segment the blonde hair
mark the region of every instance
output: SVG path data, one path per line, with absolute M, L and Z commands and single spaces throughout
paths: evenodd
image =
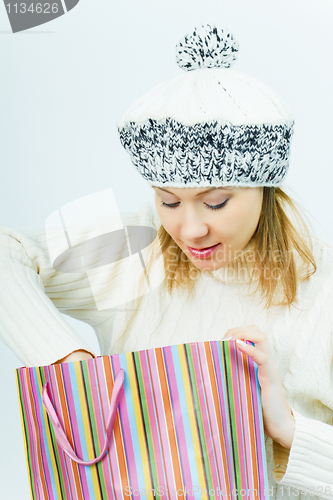
M 254 281 L 256 270 L 257 284 L 255 292 L 259 291 L 264 302 L 266 308 L 277 305 L 286 305 L 290 308 L 291 304 L 296 300 L 297 288 L 298 284 L 308 279 L 316 270 L 316 265 L 312 250 L 311 234 L 296 204 L 281 188 L 263 187 L 263 195 L 262 208 L 257 227 L 249 243 L 252 249 L 253 265 L 250 275 L 249 288 Z M 164 228 L 160 226 L 158 235 L 164 260 L 165 279 L 164 283 L 170 295 L 174 289 L 188 290 L 192 295 L 195 282 L 200 273 Z M 282 294 L 282 300 L 273 300 L 279 290 Z M 294 218 L 299 230 L 295 228 Z M 287 214 L 288 208 L 291 214 Z M 297 261 L 301 263 L 297 266 Z

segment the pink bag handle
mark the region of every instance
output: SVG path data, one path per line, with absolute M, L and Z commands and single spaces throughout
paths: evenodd
M 75 453 L 69 442 L 51 402 L 47 392 L 48 382 L 45 383 L 42 390 L 42 400 L 53 427 L 56 440 L 61 449 L 74 461 L 79 464 L 87 466 L 95 464 L 103 458 L 107 451 L 111 442 L 113 429 L 120 395 L 120 391 L 123 385 L 124 375 L 124 370 L 120 369 L 116 377 L 112 393 L 109 416 L 106 426 L 106 435 L 103 449 L 99 456 L 94 459 L 89 461 L 85 461 L 79 458 Z

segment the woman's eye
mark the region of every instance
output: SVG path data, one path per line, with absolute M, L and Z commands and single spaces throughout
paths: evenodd
M 226 200 L 222 203 L 218 205 L 212 205 L 214 206 L 206 204 L 207 207 L 213 210 L 217 210 L 222 208 L 226 205 L 229 200 L 228 198 L 227 200 Z
M 167 204 L 163 202 L 161 202 L 161 205 L 169 208 L 176 208 L 178 206 L 179 202 L 171 204 Z
M 229 200 L 229 198 L 222 203 L 218 205 L 211 205 L 205 204 L 206 206 L 212 210 L 217 210 L 222 208 L 226 205 Z M 176 208 L 179 204 L 179 202 L 178 202 L 171 204 L 167 204 L 163 202 L 161 202 L 161 206 L 164 206 L 170 208 Z

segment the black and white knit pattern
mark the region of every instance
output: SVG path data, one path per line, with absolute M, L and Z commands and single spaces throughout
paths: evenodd
M 200 68 L 222 67 L 229 68 L 236 59 L 239 47 L 238 42 L 234 39 L 232 34 L 228 30 L 209 25 L 205 25 L 194 29 L 193 33 L 184 37 L 176 46 L 176 59 L 177 63 L 181 68 L 189 71 Z
M 121 143 L 130 155 L 133 163 L 139 172 L 151 185 L 158 186 L 188 187 L 225 186 L 253 187 L 260 186 L 278 186 L 285 177 L 289 164 L 290 143 L 293 131 L 293 123 L 280 125 L 246 125 L 234 126 L 216 121 L 190 126 L 186 126 L 170 118 L 158 121 L 151 119 L 142 124 L 130 123 L 119 129 Z

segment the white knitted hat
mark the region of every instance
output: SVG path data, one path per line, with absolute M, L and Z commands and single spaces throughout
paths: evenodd
M 284 180 L 289 164 L 289 153 L 294 121 L 291 113 L 284 102 L 266 86 L 254 78 L 228 69 L 236 58 L 239 45 L 228 30 L 205 25 L 186 36 L 176 46 L 177 65 L 187 70 L 186 73 L 158 85 L 145 94 L 130 107 L 118 124 L 121 142 L 130 155 L 134 165 L 151 186 L 190 187 L 223 186 L 278 186 Z

